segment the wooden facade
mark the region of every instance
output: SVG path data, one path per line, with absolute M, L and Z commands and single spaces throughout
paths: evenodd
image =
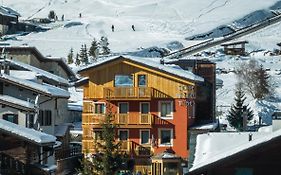
M 149 167 L 149 158 L 153 155 L 160 153 L 168 149 L 172 150 L 177 155 L 186 160 L 188 156 L 188 126 L 192 124 L 195 118 L 196 81 L 181 77 L 171 73 L 162 71 L 162 70 L 144 65 L 122 57 L 121 57 L 85 70 L 80 71 L 81 76 L 89 77 L 88 83 L 84 85 L 84 98 L 82 119 L 83 135 L 83 152 L 89 151 L 93 154 L 96 149 L 95 142 L 97 142 L 95 133 L 101 130 L 100 124 L 104 119 L 105 113 L 109 109 L 113 116 L 113 122 L 118 126 L 116 132 L 116 139 L 121 139 L 122 143 L 122 148 L 132 157 L 136 160 L 135 168 L 140 170 L 144 167 Z M 130 77 L 130 85 L 122 86 L 116 85 L 119 81 L 116 77 L 126 75 Z M 148 140 L 143 141 L 142 134 L 148 134 Z M 162 114 L 162 108 L 169 110 L 165 114 L 165 118 Z M 123 133 L 127 133 L 126 138 L 120 138 Z M 170 139 L 168 144 L 164 141 L 164 137 Z M 101 106 L 107 109 L 101 112 Z M 144 77 L 142 82 L 140 84 L 140 77 Z M 146 169 L 151 172 L 151 169 Z

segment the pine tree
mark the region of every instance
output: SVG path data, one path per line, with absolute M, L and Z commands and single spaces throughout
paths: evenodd
M 75 60 L 75 65 L 78 66 L 82 63 L 81 62 L 79 58 L 79 54 L 77 52 Z
M 110 50 L 108 46 L 109 46 L 108 38 L 103 36 L 102 36 L 99 43 L 101 48 L 101 54 L 106 55 L 110 54 Z
M 121 142 L 116 142 L 115 139 L 115 134 L 116 126 L 113 122 L 113 115 L 110 108 L 109 106 L 106 114 L 105 119 L 101 124 L 102 128 L 102 134 L 103 142 L 101 142 L 97 143 L 97 151 L 93 159 L 93 166 L 95 171 L 104 175 L 111 175 L 115 173 L 122 165 L 125 161 L 125 157 L 126 157 L 122 152 L 121 154 L 120 148 Z
M 236 92 L 236 96 L 235 98 L 236 104 L 232 105 L 228 115 L 227 116 L 227 120 L 228 120 L 230 125 L 235 128 L 239 131 L 243 131 L 243 115 L 244 111 L 247 118 L 247 121 L 251 120 L 253 117 L 253 112 L 249 107 L 244 105 L 245 98 L 246 100 L 245 94 L 242 90 L 240 84 L 237 88 Z
M 73 52 L 73 48 L 71 48 L 69 53 L 67 57 L 67 60 L 68 64 L 72 64 L 74 62 L 73 59 L 73 55 L 74 57 Z
M 81 175 L 93 175 L 93 164 L 90 158 L 88 157 L 83 157 L 82 161 L 80 161 L 81 165 L 80 169 L 77 169 L 77 172 Z
M 92 56 L 93 61 L 97 61 L 97 60 L 99 53 L 99 45 L 97 41 L 95 40 L 97 39 L 94 39 L 91 44 L 91 46 L 89 50 L 89 56 Z
M 255 98 L 258 99 L 263 99 L 265 97 L 269 94 L 270 94 L 271 84 L 270 86 L 269 80 L 270 76 L 269 75 L 263 67 L 261 64 L 255 73 L 254 76 L 256 76 L 256 78 L 258 82 L 256 82 L 256 89 Z
M 81 46 L 80 53 L 79 55 L 81 59 L 81 62 L 86 65 L 89 64 L 88 56 L 86 44 L 85 44 Z

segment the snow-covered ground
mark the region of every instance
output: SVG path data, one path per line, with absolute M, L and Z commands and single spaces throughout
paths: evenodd
M 31 46 L 35 46 L 45 55 L 49 55 L 61 57 L 66 57 L 70 49 L 73 48 L 75 53 L 79 52 L 81 45 L 85 43 L 89 47 L 93 38 L 99 40 L 102 35 L 108 37 L 111 51 L 115 53 L 121 53 L 138 51 L 143 48 L 154 47 L 167 47 L 168 44 L 175 41 L 186 47 L 193 44 L 198 43 L 198 41 L 189 41 L 184 38 L 207 32 L 220 26 L 234 24 L 235 21 L 243 21 L 244 17 L 250 14 L 257 14 L 248 21 L 260 18 L 268 13 L 273 9 L 278 11 L 281 4 L 279 0 L 181 0 L 174 1 L 170 0 L 61 0 L 40 0 L 32 1 L 32 5 L 25 0 L 3 0 L 3 4 L 13 8 L 22 14 L 21 20 L 36 18 L 39 17 L 46 18 L 50 10 L 54 10 L 58 17 L 59 21 L 47 25 L 53 29 L 46 32 L 32 33 L 25 36 L 16 37 L 18 40 L 5 41 L 13 45 L 21 45 L 26 44 Z M 281 89 L 280 85 L 281 81 L 279 73 L 281 72 L 281 57 L 277 56 L 273 57 L 262 54 L 265 52 L 259 52 L 247 57 L 233 57 L 217 54 L 213 57 L 207 57 L 212 61 L 216 62 L 218 68 L 223 68 L 227 70 L 232 70 L 236 67 L 252 58 L 256 59 L 268 69 L 273 78 L 275 89 L 274 100 L 270 99 L 262 101 L 257 101 L 248 96 L 247 101 L 254 110 L 256 120 L 260 115 L 266 124 L 272 123 L 269 118 L 273 111 L 280 109 L 281 105 Z M 277 48 L 276 43 L 280 42 L 281 30 L 281 22 L 247 36 L 245 36 L 240 40 L 248 40 L 249 44 L 246 49 L 249 53 L 255 50 L 273 50 Z M 217 91 L 217 99 L 218 111 L 227 112 L 234 99 L 234 88 L 237 81 L 234 73 L 231 72 L 227 74 L 218 74 L 217 78 L 222 79 L 224 84 L 223 88 Z M 211 51 L 216 51 L 222 48 L 220 46 L 209 49 Z M 111 25 L 115 25 L 115 31 L 111 32 Z M 132 30 L 131 25 L 135 26 L 136 31 Z M 60 21 L 63 14 L 65 21 Z M 80 12 L 82 17 L 78 18 Z
M 32 33 L 23 37 L 18 37 L 18 41 L 9 42 L 15 45 L 27 44 L 37 47 L 45 55 L 51 55 L 65 57 L 72 46 L 77 53 L 83 43 L 89 46 L 93 38 L 100 39 L 101 36 L 107 36 L 110 43 L 110 47 L 113 52 L 121 52 L 134 51 L 140 48 L 145 48 L 153 46 L 164 46 L 173 41 L 178 41 L 182 43 L 186 46 L 190 45 L 194 42 L 185 40 L 186 37 L 201 33 L 206 32 L 221 25 L 228 24 L 252 12 L 263 9 L 267 9 L 275 4 L 279 0 L 204 0 L 200 1 L 196 0 L 180 0 L 176 1 L 168 0 L 69 0 L 40 0 L 32 1 L 32 5 L 24 0 L 3 0 L 4 5 L 14 8 L 22 15 L 21 19 L 30 19 L 38 17 L 46 18 L 50 10 L 54 10 L 60 21 L 63 14 L 65 20 L 52 24 L 53 30 L 42 33 Z M 82 25 L 77 25 L 70 27 L 65 26 L 72 26 L 67 24 L 80 21 Z M 115 25 L 115 32 L 111 32 L 111 25 Z M 135 32 L 131 29 L 131 25 L 135 26 Z M 78 17 L 81 12 L 82 18 Z

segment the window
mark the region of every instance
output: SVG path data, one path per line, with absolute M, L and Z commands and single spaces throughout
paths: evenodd
M 39 117 L 40 126 L 51 126 L 52 124 L 52 115 L 51 110 L 41 110 L 39 111 L 39 115 L 38 119 Z
M 140 144 L 149 144 L 150 140 L 150 131 L 148 130 L 140 130 Z
M 128 140 L 129 134 L 128 130 L 119 130 L 119 139 L 120 141 L 124 141 Z
M 138 86 L 141 87 L 146 87 L 147 85 L 147 80 L 146 75 L 138 75 Z
M 173 116 L 173 103 L 170 101 L 161 101 L 159 107 L 160 105 L 160 117 L 165 118 L 170 118 L 170 120 Z
M 131 75 L 115 75 L 114 84 L 115 87 L 125 87 L 123 86 L 132 87 L 133 85 L 133 76 Z
M 103 140 L 102 133 L 102 131 L 100 130 L 94 130 L 93 132 L 94 136 L 93 134 L 94 140 L 98 141 L 96 140 Z
M 32 114 L 27 114 L 26 117 L 26 127 L 29 128 L 33 128 L 34 126 L 34 115 Z
M 122 114 L 127 114 L 129 110 L 128 103 L 119 103 L 119 113 Z
M 171 129 L 161 129 L 159 130 L 160 146 L 172 146 L 173 134 L 173 130 Z
M 94 114 L 104 114 L 105 112 L 105 103 L 94 103 Z
M 4 120 L 17 124 L 18 124 L 18 115 L 16 114 L 4 114 L 3 117 Z
M 148 114 L 149 112 L 149 103 L 140 103 L 140 110 L 141 114 Z

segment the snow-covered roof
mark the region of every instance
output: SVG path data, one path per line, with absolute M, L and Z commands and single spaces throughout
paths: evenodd
M 27 101 L 21 100 L 14 97 L 13 97 L 6 95 L 0 95 L 0 103 L 4 104 L 8 106 L 15 107 L 17 108 L 18 107 L 22 109 L 23 108 L 29 111 L 33 111 L 34 109 L 34 104 Z
M 19 13 L 14 10 L 10 8 L 5 6 L 1 6 L 0 9 L 0 14 L 4 16 L 7 16 L 16 18 L 17 16 L 21 16 Z
M 117 57 L 110 57 L 103 59 L 100 60 L 83 68 L 78 71 L 78 73 L 95 67 L 111 62 L 114 60 L 122 59 L 130 61 L 135 63 L 140 64 L 153 69 L 158 69 L 156 70 L 160 71 L 174 75 L 180 77 L 184 79 L 188 79 L 189 80 L 202 82 L 205 80 L 201 77 L 196 75 L 191 72 L 187 71 L 184 70 L 179 67 L 175 67 L 175 65 L 166 65 L 160 64 L 160 63 L 159 59 L 155 58 L 150 58 L 136 57 L 130 56 L 126 57 L 121 56 Z M 152 61 L 155 60 L 157 61 Z
M 198 135 L 196 141 L 195 155 L 194 161 L 189 170 L 189 172 L 195 171 L 205 166 L 212 164 L 221 160 L 228 157 L 232 156 L 241 152 L 252 148 L 260 144 L 265 143 L 274 139 L 281 136 L 281 130 L 270 133 L 266 132 L 240 133 L 210 133 Z M 249 137 L 250 133 L 252 135 L 252 139 L 253 140 L 249 141 Z
M 41 76 L 45 78 L 46 79 L 53 81 L 60 85 L 68 85 L 68 81 L 67 80 L 63 78 L 48 72 L 43 70 L 22 62 L 17 61 L 9 59 L 4 60 L 12 65 L 17 67 L 18 68 L 27 70 L 37 73 L 37 76 Z
M 77 103 L 68 103 L 68 110 L 74 111 L 78 111 L 82 112 L 83 108 L 83 107 L 80 102 L 75 102 Z
M 158 154 L 152 157 L 152 159 L 179 159 L 180 157 L 172 153 L 164 151 L 164 152 Z
M 57 138 L 53 136 L 42 132 L 37 131 L 33 129 L 27 128 L 2 119 L 0 119 L 0 131 L 17 136 L 34 143 L 40 145 L 53 144 L 51 145 L 55 144 L 56 139 Z
M 20 79 L 6 74 L 1 74 L 0 76 L 0 80 L 11 83 L 11 84 L 15 84 L 22 87 L 33 90 L 46 95 L 49 96 L 59 97 L 64 98 L 69 98 L 70 96 L 69 92 L 60 88 L 46 84 L 40 84 L 32 81 Z
M 68 125 L 58 125 L 56 127 L 55 125 L 55 130 L 54 133 L 56 134 L 53 134 L 57 137 L 61 137 L 65 136 L 69 127 Z
M 215 130 L 218 126 L 218 122 L 214 122 L 212 123 L 204 124 L 191 127 L 190 129 L 203 130 Z

